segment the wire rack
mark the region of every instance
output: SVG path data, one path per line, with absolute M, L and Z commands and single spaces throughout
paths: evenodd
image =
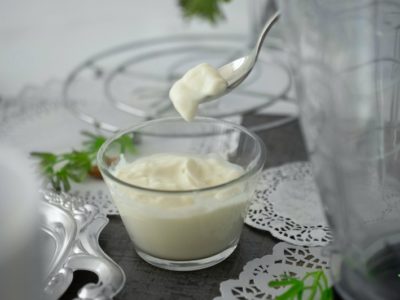
M 243 55 L 248 52 L 248 48 L 242 46 L 246 39 L 243 35 L 176 35 L 131 42 L 104 51 L 90 57 L 77 66 L 69 75 L 63 85 L 63 100 L 67 108 L 78 118 L 100 129 L 108 131 L 116 131 L 135 122 L 153 119 L 176 114 L 168 98 L 169 89 L 175 80 L 181 77 L 187 70 L 201 62 L 207 62 L 217 67 Z M 200 107 L 199 115 L 217 118 L 229 118 L 257 113 L 278 101 L 284 101 L 296 105 L 288 95 L 292 87 L 292 79 L 284 61 L 284 54 L 279 39 L 271 37 L 263 48 L 256 66 L 251 74 L 238 89 L 216 101 L 204 104 Z M 285 124 L 294 120 L 296 116 L 291 116 L 250 128 L 255 131 L 268 129 Z

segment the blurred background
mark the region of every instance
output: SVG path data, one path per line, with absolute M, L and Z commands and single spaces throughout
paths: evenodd
M 140 39 L 158 37 L 168 34 L 206 33 L 232 33 L 245 34 L 249 32 L 251 24 L 250 20 L 251 1 L 233 1 L 221 4 L 226 19 L 214 25 L 206 21 L 196 19 L 190 20 L 184 19 L 177 0 L 157 1 L 153 0 L 49 0 L 0 0 L 0 95 L 10 96 L 16 94 L 25 84 L 41 84 L 45 81 L 54 78 L 63 79 L 71 69 L 85 58 L 107 48 Z

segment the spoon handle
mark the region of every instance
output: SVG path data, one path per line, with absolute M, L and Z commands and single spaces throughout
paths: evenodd
M 280 16 L 280 12 L 276 12 L 266 23 L 264 26 L 262 31 L 256 43 L 256 45 L 254 49 L 256 51 L 255 58 L 256 59 L 257 59 L 263 43 L 266 36 L 272 27 L 278 20 Z

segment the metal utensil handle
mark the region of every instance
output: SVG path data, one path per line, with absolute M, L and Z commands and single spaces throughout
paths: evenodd
M 83 200 L 66 194 L 59 194 L 49 191 L 42 191 L 45 201 L 58 206 L 72 214 L 78 226 L 79 233 L 74 245 L 66 261 L 63 266 L 53 278 L 47 288 L 46 293 L 51 299 L 58 299 L 67 289 L 73 279 L 73 272 L 77 270 L 84 270 L 93 272 L 97 275 L 99 279 L 97 283 L 88 283 L 79 290 L 77 299 L 94 300 L 102 299 L 105 300 L 111 299 L 121 290 L 125 283 L 126 279 L 125 274 L 121 267 L 105 254 L 99 245 L 98 240 L 100 234 L 109 221 L 105 214 L 101 212 L 97 206 L 90 204 L 85 204 Z

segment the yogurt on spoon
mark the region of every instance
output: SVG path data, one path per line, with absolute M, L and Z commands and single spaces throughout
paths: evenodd
M 180 79 L 174 83 L 169 93 L 170 98 L 175 108 L 185 121 L 192 121 L 196 115 L 199 104 L 209 101 L 221 95 L 226 91 L 228 84 L 215 68 L 206 63 L 202 63 L 190 70 Z

